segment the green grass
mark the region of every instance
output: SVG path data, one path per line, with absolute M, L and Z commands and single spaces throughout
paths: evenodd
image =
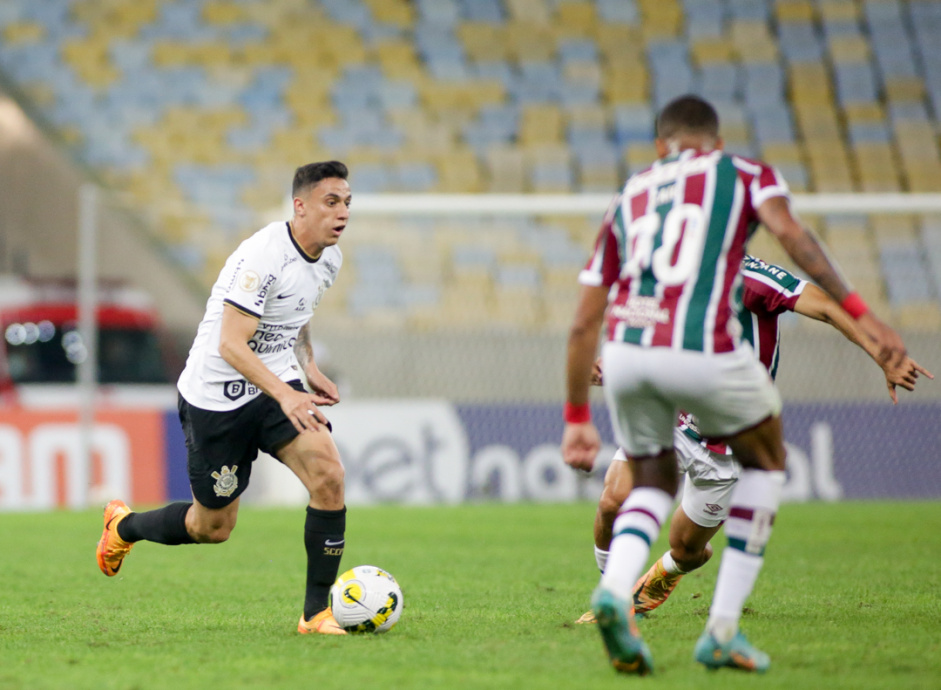
M 692 661 L 692 648 L 707 615 L 718 559 L 682 581 L 672 600 L 641 626 L 655 658 L 656 674 L 646 679 L 619 677 L 608 665 L 595 627 L 571 625 L 586 608 L 596 577 L 591 546 L 592 505 L 474 505 L 445 508 L 386 507 L 350 510 L 344 567 L 368 563 L 388 568 L 401 582 L 406 606 L 398 626 L 387 635 L 338 638 L 296 635 L 303 596 L 303 510 L 243 510 L 232 540 L 224 545 L 169 547 L 138 544 L 118 577 L 107 579 L 97 569 L 93 552 L 101 529 L 100 512 L 0 515 L 0 688 L 223 688 L 529 688 L 618 688 L 641 683 L 647 688 L 939 688 L 941 673 L 941 502 L 788 505 L 782 509 L 764 570 L 742 623 L 751 640 L 772 655 L 772 669 L 761 678 L 733 671 L 707 672 Z

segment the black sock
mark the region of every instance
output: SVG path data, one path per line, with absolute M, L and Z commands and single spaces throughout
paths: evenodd
M 131 513 L 120 522 L 117 527 L 118 534 L 124 541 L 133 542 L 144 540 L 169 545 L 191 544 L 195 542 L 186 530 L 185 521 L 185 516 L 192 503 L 186 502 L 176 502 L 155 510 L 138 513 Z
M 315 509 L 308 506 L 305 527 L 305 546 L 308 558 L 304 616 L 308 620 L 327 607 L 329 591 L 337 577 L 344 548 L 345 536 L 345 520 L 346 508 L 332 511 Z

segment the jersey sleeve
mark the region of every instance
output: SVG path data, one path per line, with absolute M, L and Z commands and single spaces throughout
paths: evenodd
M 274 285 L 277 279 L 276 262 L 265 246 L 247 240 L 237 250 L 233 258 L 235 265 L 223 298 L 224 302 L 249 315 L 260 319 L 264 312 L 265 303 L 274 289 Z
M 616 233 L 616 228 L 619 221 L 621 195 L 619 195 L 612 203 L 605 215 L 598 235 L 592 255 L 585 267 L 579 274 L 579 283 L 588 286 L 604 286 L 609 287 L 617 281 L 620 271 L 620 248 Z
M 745 174 L 752 208 L 756 211 L 767 200 L 774 197 L 783 197 L 790 200 L 790 190 L 784 178 L 777 169 L 761 161 L 747 159 L 737 156 L 733 156 L 733 161 L 736 167 Z
M 747 257 L 743 263 L 743 305 L 750 311 L 757 314 L 778 314 L 788 311 L 794 311 L 796 303 L 807 283 L 780 266 L 769 264 L 753 257 Z
M 762 162 L 760 174 L 754 177 L 751 183 L 751 193 L 753 206 L 757 209 L 768 199 L 775 197 L 781 197 L 790 198 L 790 191 L 786 182 L 783 177 L 777 169 Z

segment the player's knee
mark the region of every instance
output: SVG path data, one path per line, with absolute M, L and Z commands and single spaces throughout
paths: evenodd
M 331 464 L 322 475 L 321 484 L 325 492 L 333 494 L 342 494 L 345 480 L 345 470 L 340 462 L 336 462 Z
M 783 472 L 786 468 L 786 450 L 782 443 L 780 447 L 775 449 L 770 455 L 767 471 Z
M 344 490 L 345 470 L 338 455 L 332 455 L 325 458 L 319 458 L 316 464 L 316 470 L 314 476 L 314 480 L 309 487 L 312 499 L 328 500 L 342 498 Z

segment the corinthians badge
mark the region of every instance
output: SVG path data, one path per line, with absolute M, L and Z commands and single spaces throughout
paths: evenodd
M 233 465 L 230 471 L 229 466 L 223 466 L 220 472 L 214 472 L 210 475 L 217 481 L 213 487 L 215 494 L 220 497 L 226 497 L 231 496 L 238 486 L 238 479 L 236 473 L 238 467 Z

